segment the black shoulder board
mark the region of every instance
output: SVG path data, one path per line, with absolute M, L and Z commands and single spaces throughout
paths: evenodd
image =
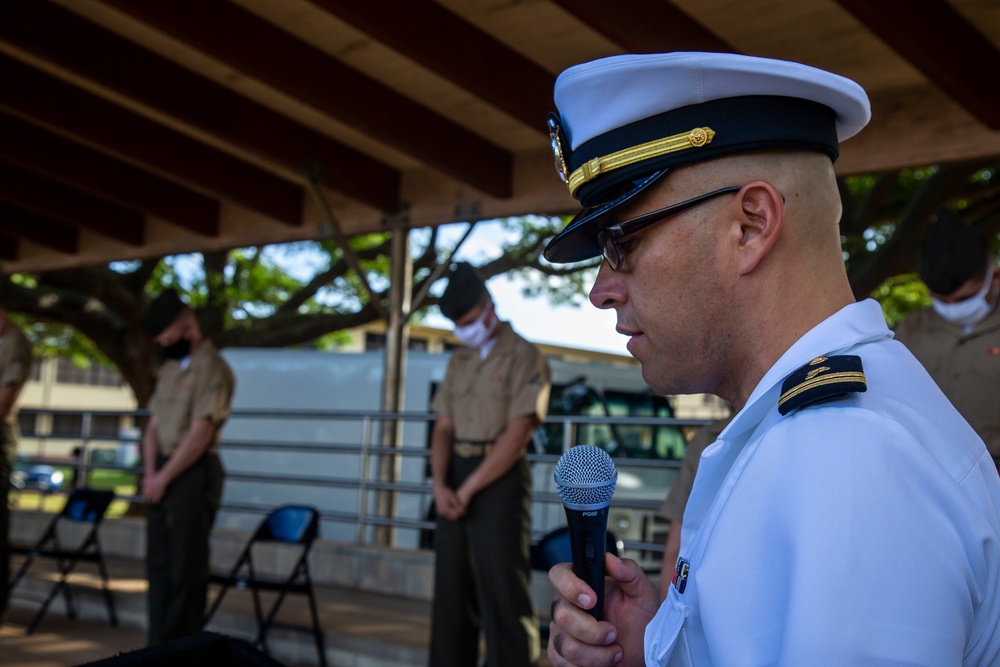
M 794 410 L 815 403 L 835 399 L 850 393 L 866 392 L 867 386 L 860 357 L 851 355 L 840 355 L 829 357 L 817 357 L 787 377 L 783 384 L 778 406 L 780 415 L 785 415 Z

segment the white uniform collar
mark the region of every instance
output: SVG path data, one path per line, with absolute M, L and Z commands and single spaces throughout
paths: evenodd
M 786 351 L 758 383 L 746 404 L 720 436 L 723 440 L 735 437 L 758 424 L 770 410 L 777 408 L 777 395 L 785 378 L 811 360 L 820 355 L 837 355 L 859 344 L 883 338 L 891 338 L 893 334 L 887 326 L 880 304 L 871 298 L 860 302 L 849 304 L 807 332 Z M 769 394 L 777 392 L 773 401 Z M 768 401 L 760 400 L 768 394 Z

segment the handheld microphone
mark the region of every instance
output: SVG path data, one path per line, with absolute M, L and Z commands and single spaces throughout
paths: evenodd
M 595 619 L 602 620 L 604 607 L 604 560 L 606 545 L 608 510 L 615 488 L 617 472 L 611 458 L 603 449 L 590 445 L 578 445 L 567 450 L 559 459 L 555 469 L 554 478 L 556 488 L 564 504 L 569 532 L 574 573 L 594 590 L 597 596 L 596 604 L 589 612 Z

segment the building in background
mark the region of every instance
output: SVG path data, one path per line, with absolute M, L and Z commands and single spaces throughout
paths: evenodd
M 27 456 L 70 460 L 77 447 L 81 446 L 80 434 L 89 433 L 88 448 L 92 462 L 132 465 L 137 459 L 140 429 L 131 413 L 137 406 L 132 390 L 118 374 L 96 363 L 82 369 L 67 358 L 39 358 L 20 396 L 18 424 L 22 435 L 19 453 Z M 635 369 L 637 376 L 640 371 L 638 362 L 629 356 L 543 344 L 537 344 L 547 357 L 575 362 L 598 363 Z M 716 397 L 707 395 L 673 396 L 670 401 L 677 418 L 714 419 L 728 414 L 726 404 Z M 459 344 L 450 330 L 414 325 L 410 327 L 409 349 L 431 353 L 447 353 Z M 385 342 L 385 325 L 377 322 L 347 332 L 349 340 L 335 352 L 359 352 L 383 349 Z

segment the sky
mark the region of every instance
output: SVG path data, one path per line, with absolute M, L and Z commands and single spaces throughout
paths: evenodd
M 517 277 L 502 275 L 490 278 L 487 284 L 500 318 L 509 322 L 516 331 L 530 341 L 624 355 L 628 355 L 626 345 L 628 338 L 615 332 L 616 316 L 613 310 L 600 310 L 590 304 L 586 294 L 581 294 L 578 306 L 554 306 L 545 297 L 527 298 L 522 293 L 524 282 Z M 459 261 L 467 261 L 474 265 L 480 265 L 496 257 L 505 233 L 497 221 L 479 222 L 454 258 Z M 452 247 L 468 227 L 465 223 L 442 226 L 439 230 L 439 242 L 446 247 Z M 434 308 L 425 321 L 426 325 L 450 329 L 452 324 Z M 434 292 L 439 295 L 446 283 L 442 280 L 435 285 Z

